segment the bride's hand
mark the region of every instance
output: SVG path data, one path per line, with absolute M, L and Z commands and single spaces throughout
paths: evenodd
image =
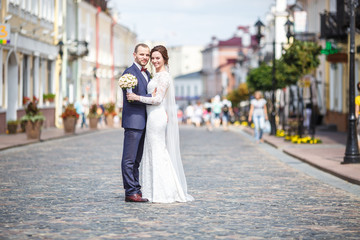
M 135 101 L 133 100 L 138 101 L 139 101 L 140 97 L 137 95 L 133 93 L 127 93 L 127 100 L 130 101 Z

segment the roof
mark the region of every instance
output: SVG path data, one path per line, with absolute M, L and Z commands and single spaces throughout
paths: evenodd
M 241 37 L 237 37 L 235 36 L 227 40 L 223 41 L 219 41 L 218 46 L 242 46 L 242 39 Z
M 200 78 L 202 74 L 202 71 L 196 71 L 198 72 L 194 72 L 178 76 L 174 78 L 174 80 L 183 79 L 187 79 Z

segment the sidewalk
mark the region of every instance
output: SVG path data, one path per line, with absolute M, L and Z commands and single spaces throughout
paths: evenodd
M 75 134 L 69 133 L 65 133 L 63 128 L 51 128 L 43 129 L 41 133 L 40 140 L 34 139 L 27 139 L 26 135 L 25 133 L 9 134 L 1 134 L 0 137 L 0 151 L 11 148 L 26 145 L 33 143 L 44 141 L 61 138 L 69 137 L 88 133 L 101 130 L 109 129 L 111 129 L 105 126 L 100 126 L 99 125 L 97 129 L 83 128 L 83 129 L 77 126 L 75 132 Z M 119 128 L 116 126 L 114 126 L 114 128 Z
M 287 154 L 311 165 L 319 169 L 355 184 L 360 185 L 360 164 L 340 164 L 343 160 L 345 153 L 347 134 L 345 133 L 339 132 L 317 131 L 315 137 L 320 138 L 323 142 L 320 144 L 295 144 L 290 142 L 284 141 L 284 138 L 276 137 L 265 133 L 263 137 L 265 142 L 281 150 Z M 243 131 L 253 136 L 253 128 L 239 126 Z

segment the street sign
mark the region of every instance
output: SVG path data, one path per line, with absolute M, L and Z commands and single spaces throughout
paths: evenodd
M 331 42 L 326 42 L 326 48 L 321 50 L 321 53 L 327 55 L 334 54 L 338 53 L 338 49 L 334 48 L 333 47 Z
M 10 24 L 0 24 L 0 44 L 5 44 L 5 45 L 10 43 Z

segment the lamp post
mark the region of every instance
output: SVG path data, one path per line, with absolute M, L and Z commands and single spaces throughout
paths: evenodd
M 356 163 L 360 163 L 360 157 L 358 145 L 357 135 L 356 128 L 355 105 L 355 91 L 354 87 L 355 83 L 354 79 L 355 77 L 354 65 L 355 57 L 355 10 L 357 6 L 357 0 L 349 0 L 350 18 L 350 62 L 349 67 L 350 65 L 349 74 L 349 105 L 348 130 L 348 134 L 345 154 L 343 164 Z
M 275 51 L 276 44 L 275 37 L 275 33 L 274 35 L 274 39 L 272 43 L 273 48 L 272 57 L 272 107 L 270 119 L 271 126 L 271 130 L 270 135 L 276 135 L 277 128 L 276 125 L 276 117 L 275 98 L 275 93 L 277 84 L 276 77 L 276 68 L 275 64 L 276 60 Z M 260 50 L 260 43 L 262 36 L 263 38 L 262 29 L 265 25 L 259 20 L 255 23 L 255 27 L 257 27 L 257 33 L 256 37 L 258 42 L 259 48 Z M 274 22 L 274 30 L 275 28 L 275 20 Z M 260 60 L 259 58 L 259 67 L 260 65 Z
M 290 42 L 290 38 L 293 37 L 294 37 L 293 31 L 294 33 L 293 27 L 294 29 L 294 23 L 288 18 L 285 24 L 286 32 L 288 33 L 286 34 L 287 40 L 288 45 Z
M 264 24 L 260 21 L 260 18 L 255 24 L 255 26 L 257 30 L 257 32 L 256 37 L 259 48 L 259 56 L 258 63 L 259 67 L 261 64 L 261 60 L 260 56 L 261 58 L 260 43 L 262 36 L 263 38 L 262 29 L 264 28 Z

